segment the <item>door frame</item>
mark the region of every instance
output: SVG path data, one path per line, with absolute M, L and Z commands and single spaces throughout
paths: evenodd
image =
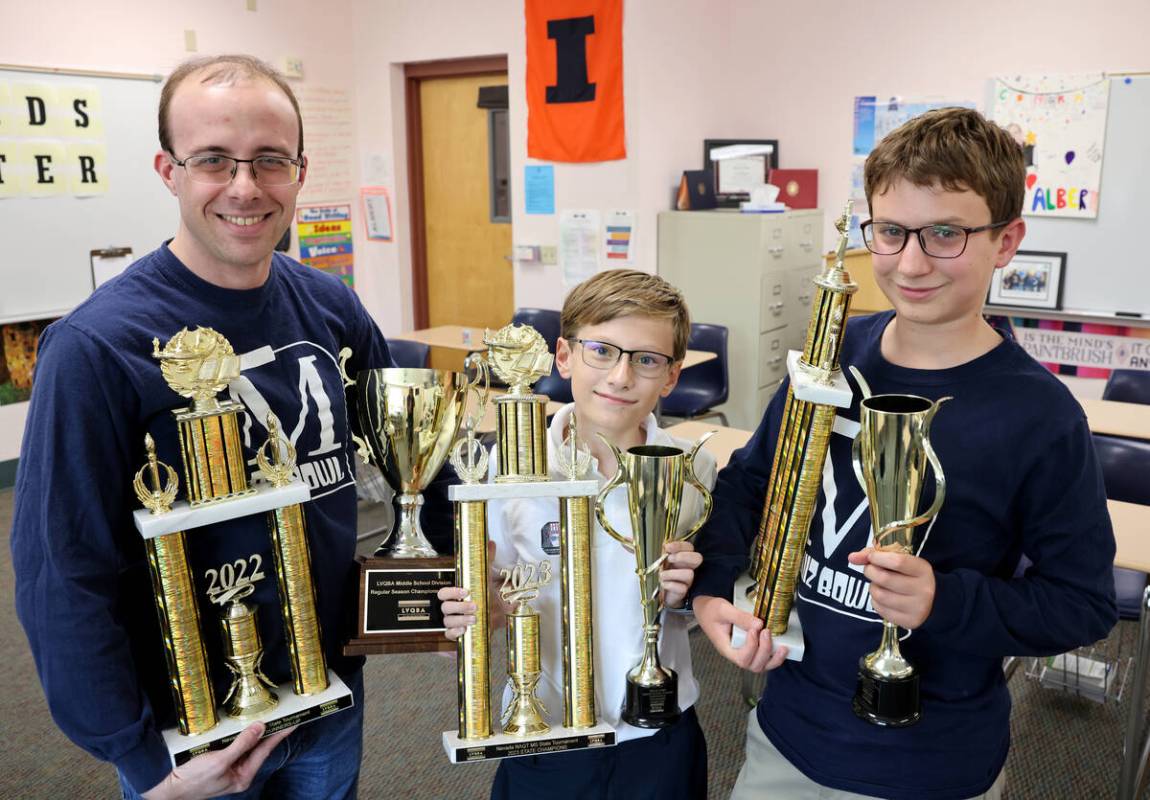
M 425 197 L 422 138 L 421 83 L 427 79 L 479 75 L 506 75 L 508 71 L 506 54 L 408 63 L 404 65 L 406 112 L 407 162 L 409 191 L 412 293 L 413 324 L 415 329 L 427 328 L 429 323 Z

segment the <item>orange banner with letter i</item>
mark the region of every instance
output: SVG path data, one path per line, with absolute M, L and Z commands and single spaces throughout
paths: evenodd
M 525 0 L 528 119 L 528 157 L 536 159 L 563 162 L 590 162 L 626 158 L 623 95 L 622 0 Z

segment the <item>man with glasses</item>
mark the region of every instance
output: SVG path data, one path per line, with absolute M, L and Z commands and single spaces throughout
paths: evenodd
M 237 792 L 243 797 L 342 798 L 355 796 L 362 741 L 362 661 L 341 656 L 343 611 L 354 602 L 356 527 L 354 456 L 337 356 L 344 346 L 354 352 L 348 371 L 391 365 L 386 342 L 352 290 L 337 279 L 272 251 L 291 221 L 307 167 L 299 106 L 287 82 L 266 64 L 244 55 L 198 59 L 178 67 L 162 89 L 155 170 L 180 204 L 177 235 L 104 286 L 43 334 L 17 480 L 12 548 L 16 573 L 16 607 L 29 639 L 52 714 L 65 733 L 86 751 L 117 766 L 125 797 L 198 798 Z M 164 381 L 152 353 L 153 336 L 164 342 L 184 328 L 211 327 L 227 338 L 241 359 L 242 373 L 223 393 L 246 405 L 240 428 L 251 470 L 271 410 L 296 448 L 298 472 L 312 487 L 305 509 L 321 633 L 329 664 L 354 691 L 354 708 L 261 740 L 265 726 L 252 723 L 226 750 L 200 755 L 173 770 L 159 730 L 175 724 L 167 672 L 142 539 L 132 525 L 132 476 L 145 461 L 144 434 L 152 434 L 161 460 L 178 467 L 181 457 L 172 409 L 187 405 Z M 213 569 L 258 555 L 266 567 L 273 564 L 266 518 L 256 515 L 204 528 L 188 536 L 189 561 L 197 584 Z M 291 679 L 275 579 L 260 581 L 248 602 L 259 607 L 264 672 L 277 684 Z M 201 600 L 200 614 L 218 699 L 231 681 L 222 661 L 217 608 Z
M 771 672 L 762 698 L 748 720 L 745 762 L 732 793 L 734 800 L 771 797 L 841 799 L 875 796 L 897 800 L 958 800 L 1001 797 L 1010 738 L 1010 697 L 1001 668 L 1004 656 L 1048 656 L 1104 638 L 1116 621 L 1112 566 L 1115 548 L 1099 469 L 1083 412 L 1068 390 L 1009 337 L 989 326 L 981 313 L 992 274 L 1010 263 L 1026 232 L 1021 213 L 1026 178 L 1022 154 L 1008 133 L 972 110 L 953 108 L 925 113 L 885 137 L 865 164 L 865 192 L 874 218 L 861 226 L 877 282 L 894 310 L 850 320 L 842 347 L 842 366 L 857 368 L 874 393 L 952 398 L 933 419 L 930 436 L 948 481 L 941 512 L 919 532 L 920 548 L 914 555 L 875 549 L 866 499 L 853 471 L 851 447 L 858 428 L 858 401 L 836 419 L 795 597 L 806 649 L 801 661 L 788 660 L 759 620 L 727 601 L 757 533 L 787 392 L 777 392 L 754 436 L 720 474 L 714 494 L 714 514 L 697 538 L 704 560 L 696 579 L 695 615 L 718 651 L 743 668 Z M 904 656 L 921 670 L 921 717 L 910 727 L 874 725 L 853 713 L 859 659 L 878 645 L 882 617 L 900 626 Z M 732 625 L 753 633 L 738 651 L 729 646 Z M 1014 575 L 1022 554 L 1033 562 L 1024 575 Z

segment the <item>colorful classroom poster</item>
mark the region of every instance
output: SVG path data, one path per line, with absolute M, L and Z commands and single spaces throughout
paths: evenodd
M 297 225 L 301 263 L 324 271 L 337 276 L 349 286 L 354 286 L 351 204 L 300 206 L 297 211 Z
M 607 268 L 631 266 L 633 262 L 633 248 L 636 212 L 629 210 L 614 210 L 607 212 L 604 222 L 603 235 L 605 265 Z
M 995 80 L 993 118 L 1010 132 L 1023 148 L 1027 166 L 1026 191 L 1022 214 L 1071 218 L 1097 218 L 1110 82 L 1103 73 L 1000 77 Z

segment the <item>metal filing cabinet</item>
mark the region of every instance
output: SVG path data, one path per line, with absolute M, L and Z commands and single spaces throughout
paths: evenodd
M 786 352 L 803 348 L 814 290 L 811 280 L 821 271 L 823 260 L 823 213 L 815 209 L 774 214 L 743 214 L 736 211 L 660 212 L 658 219 L 658 273 L 683 291 L 693 321 L 726 325 L 729 330 L 729 401 L 722 408 L 734 428 L 755 429 L 769 400 L 786 374 Z

